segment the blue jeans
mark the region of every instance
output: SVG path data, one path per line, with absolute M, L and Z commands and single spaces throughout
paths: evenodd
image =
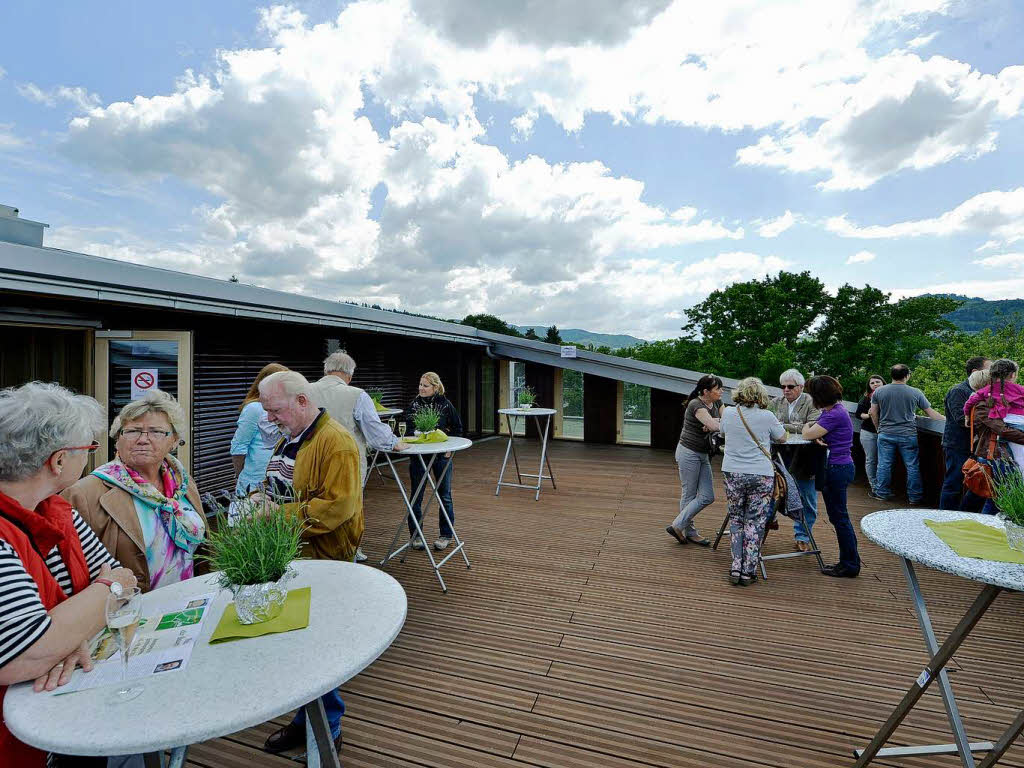
M 678 465 L 681 488 L 681 495 L 679 505 L 679 512 L 671 526 L 682 535 L 698 533 L 693 521 L 698 513 L 715 501 L 711 464 L 708 455 L 697 452 L 678 444 L 674 455 Z
M 795 540 L 809 542 L 809 532 L 813 527 L 817 517 L 817 494 L 815 477 L 804 479 L 795 477 L 803 507 L 803 513 L 807 528 L 798 520 L 794 521 L 794 534 Z
M 859 434 L 859 439 L 865 455 L 865 472 L 871 489 L 874 490 L 876 485 L 877 466 L 878 462 L 877 441 L 877 433 L 868 431 L 862 427 Z
M 839 564 L 853 571 L 859 571 L 861 566 L 858 552 L 857 539 L 847 508 L 847 489 L 855 475 L 855 466 L 851 464 L 829 464 L 822 494 L 830 523 L 834 526 L 840 551 Z
M 322 697 L 326 715 L 332 738 L 337 738 L 341 730 L 340 721 L 345 712 L 345 705 L 343 700 L 337 690 L 332 690 Z M 293 724 L 305 726 L 306 718 L 305 709 L 301 708 L 298 712 L 293 720 Z
M 451 522 L 454 523 L 454 513 L 451 490 L 452 475 L 455 468 L 448 470 L 451 460 L 441 455 L 437 455 L 431 470 L 433 476 L 438 485 L 438 491 Z M 413 492 L 424 477 L 424 470 L 418 456 L 411 456 L 410 461 L 410 476 Z M 428 480 L 423 489 L 412 501 L 412 507 L 418 522 L 422 523 L 422 512 L 421 505 L 424 495 L 429 493 L 428 499 L 434 495 Z M 451 527 L 439 510 L 439 529 L 441 537 L 453 538 Z M 410 536 L 415 535 L 415 527 L 410 519 L 408 523 Z
M 962 467 L 969 457 L 968 453 L 952 447 L 943 446 L 945 461 L 945 475 L 940 495 L 939 510 L 957 510 L 973 512 L 980 512 L 985 500 L 972 492 L 963 488 L 963 476 Z
M 885 499 L 891 498 L 891 479 L 892 467 L 895 455 L 899 453 L 906 468 L 907 478 L 907 494 L 911 503 L 921 502 L 923 495 L 923 485 L 920 472 L 917 435 L 894 435 L 880 432 L 877 439 L 878 461 L 875 494 Z

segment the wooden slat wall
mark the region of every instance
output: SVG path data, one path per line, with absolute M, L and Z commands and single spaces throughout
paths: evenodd
M 536 395 L 536 407 L 555 408 L 555 384 L 554 367 L 535 363 L 527 363 L 525 369 L 526 382 L 534 391 Z M 524 420 L 526 425 L 526 437 L 535 438 L 539 436 L 538 425 L 542 420 L 536 418 L 529 418 Z
M 651 448 L 674 449 L 679 439 L 682 427 L 686 396 L 678 393 L 651 388 Z
M 614 380 L 589 374 L 584 374 L 584 441 L 590 443 L 615 444 L 617 439 L 616 398 L 618 382 Z
M 728 584 L 728 544 L 718 551 L 677 544 L 663 529 L 677 512 L 678 481 L 670 452 L 558 441 L 551 447 L 558 491 L 546 487 L 538 503 L 527 491 L 493 490 L 505 445 L 497 440 L 480 442 L 457 458 L 454 491 L 457 529 L 467 542 L 472 571 L 453 560 L 443 569 L 450 592 L 442 594 L 421 552 L 387 568 L 407 591 L 410 612 L 402 633 L 385 655 L 342 688 L 348 707 L 342 763 L 349 768 L 476 768 L 585 768 L 833 768 L 852 764 L 852 749 L 864 746 L 923 667 L 927 657 L 896 557 L 860 537 L 864 568 L 858 580 L 831 580 L 818 574 L 810 557 L 769 563 L 769 579 L 744 589 Z M 995 738 L 1013 718 L 1024 700 L 1019 660 L 1024 652 L 1024 594 L 1003 594 L 957 655 L 949 671 L 971 740 Z M 259 750 L 282 719 L 192 748 L 189 764 L 206 768 L 284 768 L 295 763 Z M 922 567 L 917 570 L 940 640 L 950 630 L 979 590 L 976 584 Z M 401 518 L 401 502 L 395 485 L 371 481 L 366 499 L 367 534 L 363 545 L 372 563 L 382 556 Z M 898 744 L 948 743 L 951 739 L 940 697 L 932 690 L 897 732 Z M 710 534 L 726 514 L 720 469 L 715 459 L 716 502 L 697 518 L 703 533 Z M 956 758 L 880 760 L 878 766 L 953 768 Z M 814 530 L 829 562 L 837 557 L 834 533 L 823 516 Z M 854 519 L 879 507 L 856 485 L 849 492 Z M 791 527 L 786 523 L 766 544 L 769 554 L 791 551 Z M 1016 746 L 999 765 L 1024 767 L 1024 748 Z M 436 510 L 424 518 L 428 536 L 436 531 Z M 537 459 L 524 447 L 523 462 Z

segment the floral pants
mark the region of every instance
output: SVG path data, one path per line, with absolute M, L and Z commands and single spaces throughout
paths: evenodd
M 774 478 L 770 476 L 723 472 L 730 526 L 732 561 L 731 570 L 750 575 L 754 574 L 758 564 L 761 543 L 770 511 Z

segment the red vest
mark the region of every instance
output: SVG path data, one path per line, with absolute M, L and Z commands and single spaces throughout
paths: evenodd
M 19 556 L 26 570 L 36 583 L 42 603 L 48 611 L 68 598 L 45 564 L 43 556 L 57 546 L 71 578 L 74 594 L 78 593 L 89 585 L 89 572 L 80 540 L 74 528 L 70 503 L 55 494 L 41 502 L 34 512 L 27 510 L 11 498 L 0 492 L 0 538 L 11 546 Z M 22 768 L 42 768 L 46 763 L 46 754 L 17 740 L 7 728 L 5 723 L 0 722 L 0 765 Z M 6 685 L 0 688 L 0 709 L 6 692 Z

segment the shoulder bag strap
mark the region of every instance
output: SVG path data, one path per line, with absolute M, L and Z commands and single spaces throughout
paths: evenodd
M 759 449 L 768 459 L 770 463 L 774 466 L 771 456 L 764 448 L 752 431 L 745 419 L 738 405 L 736 407 L 738 415 L 748 433 Z

